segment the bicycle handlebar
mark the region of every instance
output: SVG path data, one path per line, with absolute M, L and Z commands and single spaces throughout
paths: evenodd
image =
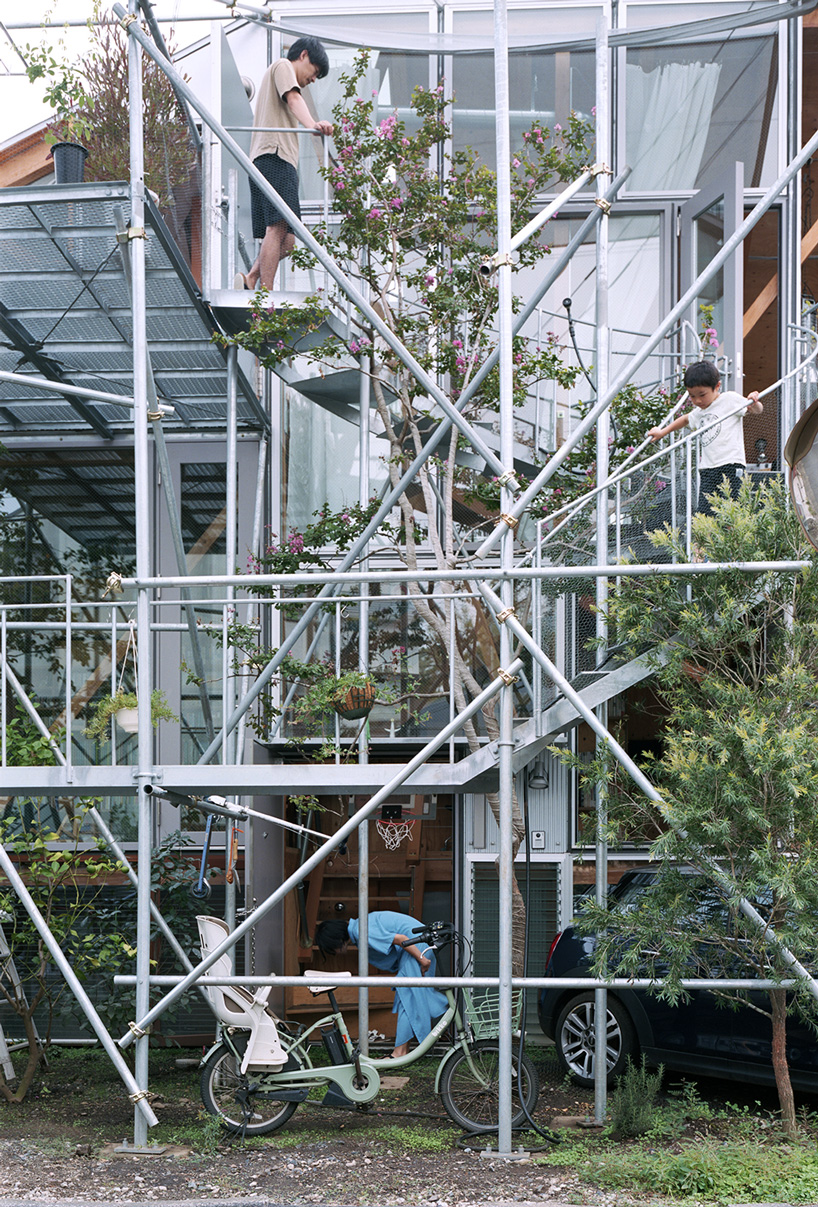
M 413 929 L 412 934 L 418 937 L 405 940 L 399 945 L 404 948 L 413 945 L 418 941 L 428 944 L 428 947 L 437 950 L 455 940 L 457 933 L 452 923 L 437 921 Z

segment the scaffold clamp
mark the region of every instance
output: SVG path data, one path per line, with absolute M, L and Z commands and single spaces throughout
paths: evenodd
M 601 174 L 612 175 L 612 169 L 607 165 L 601 162 L 592 165 L 588 170 L 592 178 Z
M 512 253 L 508 252 L 498 252 L 492 256 L 485 259 L 480 267 L 481 274 L 485 277 L 490 277 L 500 266 L 514 266 L 515 260 Z
M 103 594 L 103 598 L 109 594 L 114 595 L 123 593 L 122 576 L 119 572 L 111 572 L 106 581 L 106 585 Z
M 127 32 L 128 28 L 131 24 L 137 20 L 136 15 L 130 14 L 122 17 L 119 22 L 122 28 Z
M 150 1028 L 146 1029 L 140 1028 L 134 1021 L 128 1022 L 128 1028 L 137 1039 L 145 1038 L 150 1032 Z
M 500 668 L 497 673 L 503 682 L 507 687 L 511 687 L 518 681 L 518 677 L 510 674 L 509 672 L 504 669 Z
M 610 214 L 612 207 L 611 202 L 604 198 L 597 198 L 595 201 L 595 205 L 606 215 Z
M 507 513 L 501 513 L 501 521 L 503 522 L 513 531 L 517 529 L 519 525 L 519 519 Z
M 513 470 L 507 470 L 497 478 L 498 484 L 502 487 L 508 485 L 511 481 L 515 480 L 515 474 Z
M 498 613 L 496 618 L 499 623 L 504 623 L 511 616 L 516 616 L 516 612 L 514 606 L 509 606 Z

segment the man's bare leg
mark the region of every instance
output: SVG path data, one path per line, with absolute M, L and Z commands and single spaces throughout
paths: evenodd
M 286 223 L 282 222 L 268 227 L 257 258 L 253 265 L 246 275 L 247 286 L 254 290 L 261 284 L 265 289 L 272 290 L 276 274 L 280 261 L 288 256 L 293 249 L 295 240 Z

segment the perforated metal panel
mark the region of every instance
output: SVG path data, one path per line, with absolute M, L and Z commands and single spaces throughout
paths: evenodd
M 133 367 L 131 299 L 117 237 L 117 216 L 127 219 L 129 203 L 126 184 L 86 184 L 0 190 L 0 369 L 126 396 L 133 395 Z M 146 213 L 146 324 L 158 398 L 176 407 L 176 415 L 163 420 L 166 431 L 220 431 L 225 429 L 227 384 L 225 354 L 210 339 L 217 326 L 184 257 L 157 209 L 148 201 Z M 104 437 L 131 434 L 133 422 L 130 407 L 75 398 L 3 381 L 0 385 L 0 437 L 94 432 Z M 268 424 L 250 384 L 240 372 L 238 420 L 241 428 L 259 430 Z
M 527 889 L 525 865 L 516 864 L 515 872 L 529 915 L 529 941 L 528 974 L 542 975 L 550 944 L 559 927 L 559 865 L 552 863 L 531 863 L 530 884 Z M 499 883 L 494 862 L 472 862 L 471 900 L 473 959 L 474 976 L 497 976 L 499 957 Z M 529 991 L 527 997 L 527 1025 L 535 1035 L 539 1033 L 535 991 Z

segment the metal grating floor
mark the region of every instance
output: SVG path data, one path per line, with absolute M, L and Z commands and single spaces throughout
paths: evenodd
M 130 396 L 133 390 L 131 304 L 116 235 L 116 214 L 128 216 L 128 185 L 106 183 L 0 189 L 0 369 Z M 157 208 L 149 201 L 146 206 L 147 333 L 159 399 L 176 407 L 176 414 L 162 422 L 167 431 L 220 433 L 226 428 L 226 357 L 210 338 L 218 326 Z M 55 438 L 92 433 L 105 439 L 132 434 L 132 416 L 129 406 L 72 398 L 5 381 L 0 383 L 0 436 Z M 238 418 L 241 429 L 261 431 L 269 424 L 245 375 L 240 372 Z

